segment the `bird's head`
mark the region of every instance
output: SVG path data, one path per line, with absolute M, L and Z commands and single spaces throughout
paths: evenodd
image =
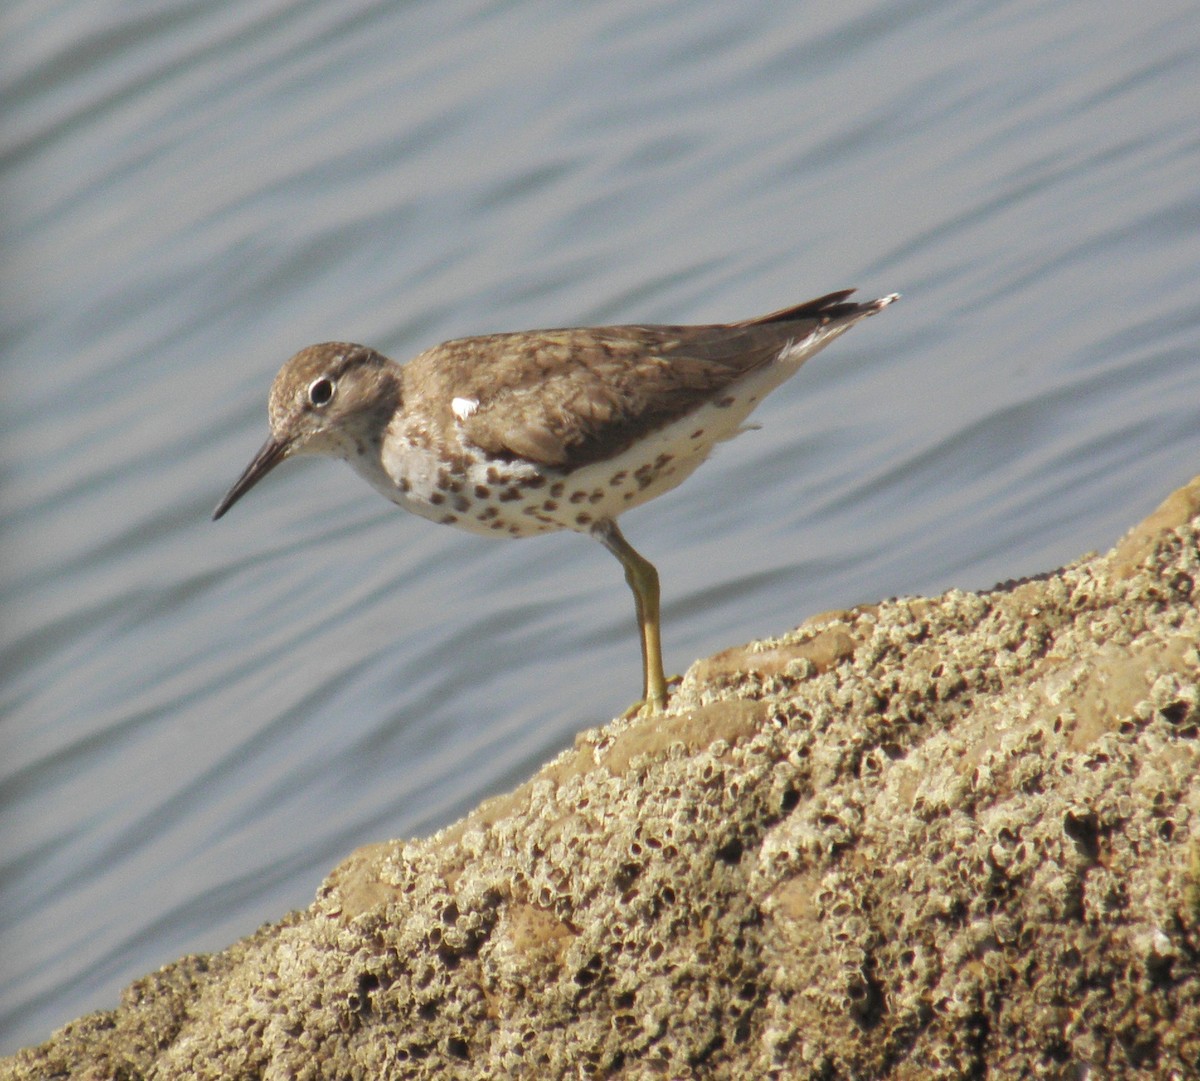
M 345 458 L 366 452 L 368 442 L 380 439 L 400 403 L 400 385 L 396 366 L 381 354 L 364 346 L 335 342 L 309 346 L 289 359 L 276 375 L 269 397 L 270 436 L 215 509 L 213 519 L 219 519 L 244 494 L 284 459 L 299 455 L 314 454 Z

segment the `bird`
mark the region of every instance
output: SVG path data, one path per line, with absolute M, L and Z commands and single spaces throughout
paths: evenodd
M 216 521 L 274 468 L 289 458 L 317 454 L 344 460 L 377 491 L 401 507 L 429 520 L 487 536 L 517 538 L 564 530 L 591 535 L 619 560 L 634 598 L 643 665 L 642 697 L 629 712 L 651 715 L 664 711 L 669 697 L 661 649 L 660 584 L 657 568 L 627 541 L 617 523 L 620 515 L 676 487 L 706 459 L 716 444 L 739 434 L 753 408 L 820 350 L 860 321 L 894 303 L 899 293 L 860 303 L 849 299 L 856 290 L 844 289 L 755 318 L 725 324 L 581 327 L 500 333 L 446 341 L 400 365 L 368 346 L 334 341 L 307 346 L 289 359 L 275 377 L 269 395 L 269 437 L 212 512 Z

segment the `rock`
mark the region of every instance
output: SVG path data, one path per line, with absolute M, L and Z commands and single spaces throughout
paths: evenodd
M 622 720 L 584 734 L 525 784 L 428 839 L 361 848 L 330 874 L 313 905 L 209 958 L 186 958 L 130 986 L 117 1010 L 84 1018 L 0 1064 L 3 1077 L 388 1078 L 602 1077 L 735 1078 L 1196 1077 L 1200 1069 L 1200 627 L 1195 604 L 1200 564 L 1198 477 L 1105 555 L 985 593 L 902 600 L 815 617 L 783 638 L 730 650 L 693 666 L 662 719 Z

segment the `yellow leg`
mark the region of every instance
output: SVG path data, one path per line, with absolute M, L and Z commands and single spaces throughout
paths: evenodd
M 660 599 L 659 577 L 656 568 L 629 544 L 613 520 L 605 519 L 595 524 L 590 532 L 619 559 L 624 569 L 626 579 L 634 594 L 640 634 L 643 664 L 643 710 L 650 713 L 662 712 L 665 708 L 667 696 L 667 683 L 664 672 L 661 648 Z

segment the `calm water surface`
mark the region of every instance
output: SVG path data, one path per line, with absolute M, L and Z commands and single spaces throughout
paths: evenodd
M 1110 543 L 1200 467 L 1200 9 L 1192 2 L 836 3 L 376 3 L 15 0 L 4 10 L 0 132 L 3 562 L 0 569 L 0 1051 L 37 1041 L 80 1012 L 113 1005 L 123 984 L 185 952 L 215 949 L 309 899 L 325 871 L 360 843 L 427 833 L 520 778 L 634 698 L 640 673 L 631 602 L 617 565 L 596 543 L 566 534 L 500 545 L 401 515 L 337 462 L 289 463 L 217 525 L 207 515 L 265 435 L 265 395 L 278 364 L 310 340 L 359 339 L 402 359 L 449 336 L 551 324 L 741 319 L 849 284 L 906 298 L 826 351 L 755 415 L 762 428 L 726 446 L 684 487 L 624 520 L 625 531 L 662 571 L 668 667 L 789 626 L 822 609 L 1038 572 Z

